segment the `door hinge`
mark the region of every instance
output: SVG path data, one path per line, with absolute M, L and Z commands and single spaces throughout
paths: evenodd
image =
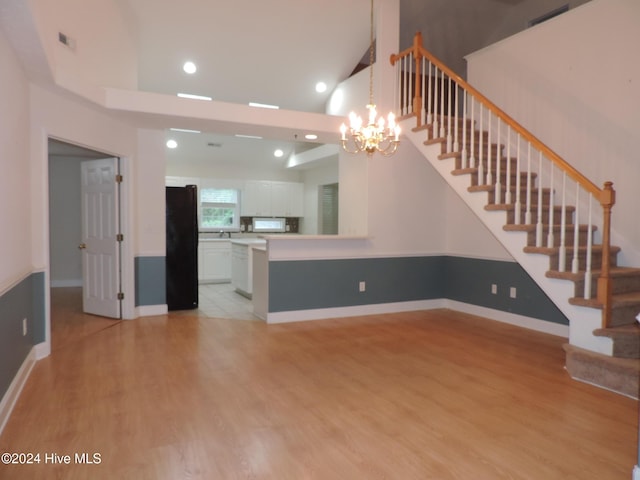
M 116 235 L 116 239 L 118 242 L 122 242 L 124 239 L 124 238 L 123 234 L 120 233 Z
M 117 295 L 117 299 L 119 300 L 123 300 L 124 298 L 124 293 L 120 292 Z
M 117 183 L 122 183 L 123 179 L 123 176 L 121 174 L 117 174 L 115 177 L 116 184 Z

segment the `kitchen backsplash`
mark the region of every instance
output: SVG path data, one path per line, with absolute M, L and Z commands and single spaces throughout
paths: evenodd
M 287 231 L 286 233 L 299 233 L 299 217 L 288 217 L 284 219 Z M 240 224 L 241 232 L 250 233 L 252 230 L 252 223 L 253 217 L 240 217 Z

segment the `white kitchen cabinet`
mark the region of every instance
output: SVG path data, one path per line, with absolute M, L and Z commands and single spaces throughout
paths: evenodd
M 242 216 L 272 216 L 271 197 L 272 193 L 272 182 L 268 181 L 254 181 L 253 180 L 245 182 L 245 187 L 242 193 L 241 202 L 241 212 Z
M 241 294 L 250 298 L 251 294 L 251 290 L 249 283 L 249 261 L 248 246 L 234 243 L 232 246 L 232 284 L 236 291 Z
M 241 202 L 242 205 L 241 210 L 243 216 L 289 217 L 303 217 L 303 184 L 291 182 L 255 181 L 246 181 Z
M 254 247 L 265 248 L 267 241 L 260 239 L 248 239 L 244 240 L 232 240 L 232 284 L 238 293 L 248 298 L 252 298 L 253 288 L 253 259 Z
M 223 283 L 231 281 L 231 242 L 228 240 L 205 240 L 198 243 L 198 275 L 199 283 Z

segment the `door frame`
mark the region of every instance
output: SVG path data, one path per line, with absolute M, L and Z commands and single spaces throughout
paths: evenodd
M 50 160 L 48 144 L 49 138 L 80 147 L 104 153 L 106 157 L 116 157 L 120 159 L 120 173 L 123 177 L 123 181 L 120 185 L 120 198 L 119 205 L 120 227 L 123 238 L 120 247 L 120 277 L 121 289 L 124 295 L 121 305 L 121 319 L 129 320 L 137 318 L 135 304 L 134 237 L 133 215 L 131 210 L 133 195 L 133 166 L 130 158 L 116 152 L 111 152 L 99 147 L 94 147 L 72 140 L 43 132 L 43 140 L 45 148 L 44 162 L 44 182 L 46 193 L 44 197 L 45 205 L 45 245 L 49 246 L 51 230 L 50 218 L 49 165 Z M 50 271 L 51 265 L 50 250 L 47 246 L 45 254 L 45 345 L 39 349 L 37 356 L 41 358 L 50 354 L 51 350 L 51 301 L 50 294 L 51 284 Z

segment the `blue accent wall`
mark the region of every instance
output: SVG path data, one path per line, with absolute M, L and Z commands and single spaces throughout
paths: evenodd
M 276 312 L 398 302 L 442 298 L 444 293 L 444 263 L 441 257 L 394 257 L 388 258 L 346 259 L 287 261 L 269 262 L 269 312 Z M 367 284 L 364 292 L 359 292 L 359 284 L 362 280 Z
M 443 256 L 426 256 L 422 257 L 402 257 L 285 261 L 274 261 L 269 263 L 269 313 L 279 312 L 437 299 L 448 299 L 561 324 L 568 325 L 568 320 L 523 269 L 518 263 L 502 261 Z M 509 297 L 509 287 L 515 287 L 517 292 L 515 300 Z M 362 280 L 367 283 L 365 292 L 359 292 L 359 284 Z M 496 295 L 491 293 L 491 284 L 496 284 L 498 288 Z
M 0 296 L 0 398 L 5 394 L 18 371 L 34 345 L 45 341 L 45 288 L 44 273 L 39 272 L 30 275 Z M 23 336 L 23 321 L 26 317 L 27 321 L 27 335 Z
M 143 256 L 135 258 L 135 306 L 139 306 L 162 305 L 166 304 L 166 265 L 165 256 Z

